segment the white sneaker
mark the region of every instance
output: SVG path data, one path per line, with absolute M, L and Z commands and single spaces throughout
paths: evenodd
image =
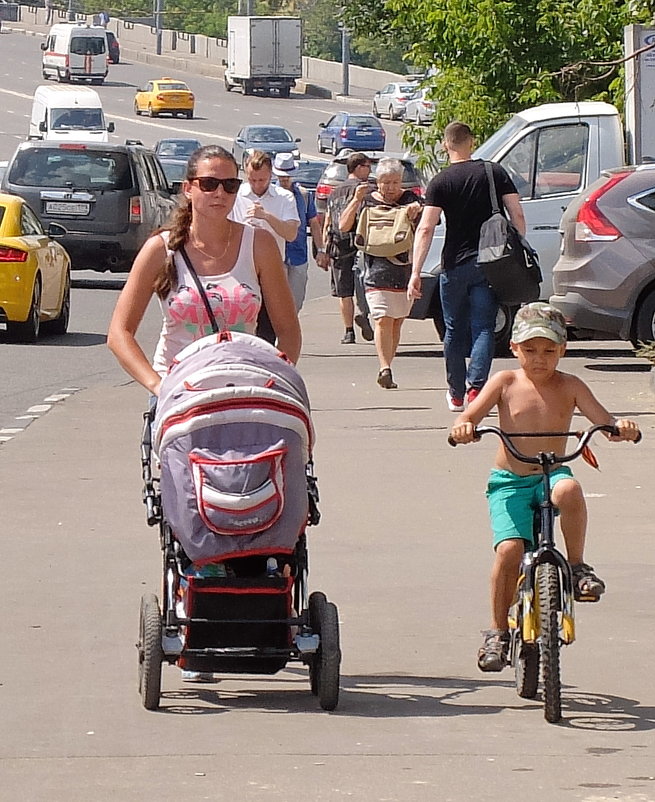
M 464 399 L 458 399 L 453 397 L 449 388 L 446 392 L 446 398 L 448 409 L 453 412 L 459 413 L 464 411 L 465 407 Z
M 210 672 L 199 672 L 197 671 L 181 670 L 182 677 L 182 681 L 187 682 L 214 682 L 214 675 Z

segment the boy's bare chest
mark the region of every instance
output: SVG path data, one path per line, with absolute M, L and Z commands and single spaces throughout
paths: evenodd
M 529 387 L 513 388 L 507 393 L 504 406 L 507 415 L 511 421 L 515 430 L 520 429 L 524 431 L 562 431 L 568 429 L 574 412 L 574 399 L 564 386 L 558 385 L 551 388 L 539 388 Z

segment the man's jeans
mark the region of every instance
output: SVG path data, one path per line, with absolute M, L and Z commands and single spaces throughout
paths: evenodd
M 308 275 L 308 262 L 298 265 L 290 265 L 285 262 L 285 269 L 288 281 L 294 300 L 296 311 L 300 312 L 304 302 Z
M 495 347 L 494 334 L 498 303 L 475 257 L 447 271 L 442 271 L 440 275 L 440 295 L 445 326 L 444 351 L 447 381 L 452 397 L 463 400 L 467 387 L 479 389 L 486 383 L 491 366 Z M 465 361 L 470 351 L 468 370 Z

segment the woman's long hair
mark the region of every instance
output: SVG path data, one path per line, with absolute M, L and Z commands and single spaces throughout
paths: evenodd
M 192 221 L 192 208 L 190 200 L 184 195 L 180 194 L 178 205 L 171 215 L 170 223 L 156 232 L 169 230 L 168 248 L 169 252 L 165 262 L 155 280 L 153 290 L 161 298 L 165 298 L 177 285 L 178 281 L 177 272 L 174 261 L 174 252 L 187 242 Z M 217 159 L 233 163 L 238 175 L 238 165 L 232 154 L 221 146 L 215 145 L 209 145 L 200 148 L 193 152 L 188 161 L 185 179 L 189 181 L 196 177 L 198 161 Z

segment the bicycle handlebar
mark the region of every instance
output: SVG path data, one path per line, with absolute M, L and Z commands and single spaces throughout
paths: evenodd
M 519 461 L 530 464 L 542 464 L 542 460 L 537 456 L 530 457 L 518 451 L 512 442 L 512 438 L 521 437 L 560 437 L 579 436 L 580 432 L 515 432 L 509 433 L 493 426 L 475 427 L 474 432 L 477 439 L 486 434 L 494 434 L 499 437 L 512 456 Z M 580 456 L 594 434 L 599 431 L 604 431 L 612 435 L 619 436 L 619 429 L 613 425 L 601 424 L 592 426 L 581 435 L 577 446 L 572 453 L 561 455 L 552 455 L 548 462 L 561 463 L 571 461 Z M 454 447 L 459 444 L 449 434 L 448 439 L 448 444 Z M 643 437 L 640 431 L 634 443 L 638 443 Z

